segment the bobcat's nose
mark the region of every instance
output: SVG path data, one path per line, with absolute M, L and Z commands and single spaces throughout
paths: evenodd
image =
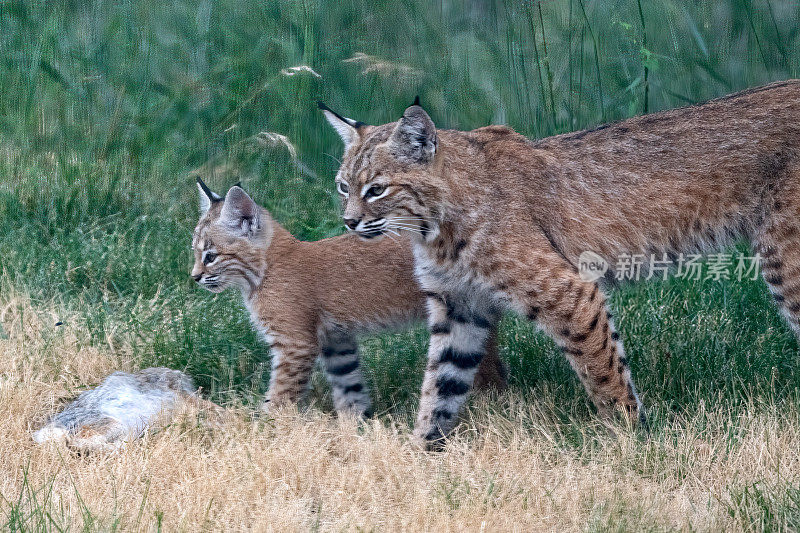
M 357 218 L 344 218 L 343 221 L 346 226 L 351 230 L 355 230 L 355 229 L 358 225 L 361 219 L 361 218 L 355 219 Z
M 203 275 L 202 273 L 191 276 L 193 277 L 193 278 L 196 282 L 200 282 L 201 279 Z

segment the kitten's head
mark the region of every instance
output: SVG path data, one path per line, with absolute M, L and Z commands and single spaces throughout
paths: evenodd
M 413 105 L 407 108 L 399 121 L 378 126 L 370 126 L 339 115 L 323 104 L 319 104 L 329 122 L 339 134 L 345 145 L 343 160 L 336 177 L 336 187 L 342 198 L 344 224 L 366 240 L 388 233 L 406 232 L 430 241 L 438 234 L 441 214 L 440 204 L 442 185 L 436 170 L 438 138 L 434 123 L 416 99 Z
M 200 196 L 200 219 L 194 231 L 192 246 L 195 260 L 191 275 L 203 287 L 212 292 L 220 292 L 230 286 L 237 286 L 246 292 L 254 290 L 263 277 L 266 266 L 265 253 L 270 243 L 273 232 L 273 222 L 267 211 L 256 204 L 238 185 L 231 188 L 224 198 L 214 193 L 198 178 L 197 183 Z

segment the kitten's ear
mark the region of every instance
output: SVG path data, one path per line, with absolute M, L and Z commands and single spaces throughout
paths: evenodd
M 345 150 L 358 139 L 366 124 L 344 117 L 333 111 L 327 106 L 323 102 L 319 101 L 318 106 L 323 112 L 326 118 L 340 136 L 345 146 Z
M 261 216 L 260 209 L 256 203 L 247 195 L 242 188 L 235 186 L 227 192 L 220 214 L 219 223 L 225 226 L 237 234 L 244 236 L 253 236 L 261 227 Z
M 221 200 L 222 198 L 217 194 L 212 192 L 202 180 L 198 176 L 197 181 L 197 185 L 200 195 L 200 207 L 201 215 L 204 215 L 210 208 L 212 204 Z
M 419 97 L 417 97 L 412 105 L 406 109 L 402 117 L 398 122 L 388 142 L 389 149 L 399 161 L 406 163 L 427 164 L 433 160 L 437 147 L 438 141 L 435 124 L 419 104 Z

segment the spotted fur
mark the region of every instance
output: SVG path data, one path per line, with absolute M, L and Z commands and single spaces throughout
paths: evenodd
M 272 369 L 266 405 L 297 401 L 305 390 L 318 355 L 331 387 L 336 411 L 362 415 L 370 409 L 370 396 L 362 377 L 356 341 L 357 334 L 400 327 L 424 318 L 425 298 L 413 278 L 410 245 L 405 238 L 384 241 L 376 247 L 366 245 L 351 234 L 312 242 L 299 242 L 238 186 L 231 188 L 224 199 L 213 193 L 198 179 L 202 214 L 193 236 L 195 262 L 191 275 L 201 286 L 215 293 L 234 286 L 241 291 L 255 327 L 270 346 Z M 487 348 L 486 364 L 481 366 L 479 379 L 484 388 L 505 387 L 505 371 L 498 354 L 496 345 L 493 341 Z
M 429 319 L 432 335 L 415 434 L 428 441 L 437 441 L 454 426 L 458 410 L 470 387 L 486 331 L 501 310 L 511 309 L 535 321 L 556 340 L 602 414 L 619 408 L 635 421 L 645 416 L 601 287 L 580 277 L 577 268 L 580 253 L 591 250 L 615 266 L 624 253 L 676 257 L 681 253 L 716 250 L 737 239 L 746 238 L 765 259 L 764 277 L 792 328 L 800 334 L 800 81 L 792 80 L 756 88 L 698 105 L 635 118 L 533 142 L 503 126 L 490 126 L 467 132 L 439 130 L 419 104 L 410 106 L 399 121 L 379 126 L 344 122 L 328 111 L 325 116 L 341 130 L 349 127 L 344 158 L 336 179 L 350 227 L 363 238 L 374 240 L 388 231 L 403 231 L 413 236 L 416 275 L 429 296 Z M 370 191 L 375 184 L 382 197 L 371 202 Z

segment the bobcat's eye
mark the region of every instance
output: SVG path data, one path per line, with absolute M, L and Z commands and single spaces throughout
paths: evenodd
M 347 196 L 349 193 L 349 189 L 348 185 L 344 182 L 339 181 L 341 182 L 337 182 L 337 186 L 338 192 L 344 196 Z
M 372 186 L 366 191 L 365 197 L 378 197 L 386 191 L 387 187 L 384 185 L 377 184 Z
M 218 256 L 219 255 L 213 252 L 207 252 L 203 260 L 204 265 L 208 265 L 214 262 L 214 261 Z

